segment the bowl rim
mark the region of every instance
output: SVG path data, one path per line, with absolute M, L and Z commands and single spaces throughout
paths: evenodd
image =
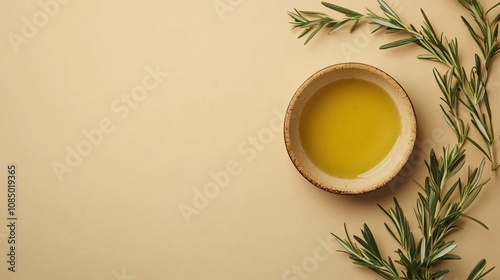
M 368 64 L 357 62 L 346 62 L 329 65 L 315 72 L 304 81 L 295 92 L 289 103 L 285 114 L 284 125 L 284 136 L 285 146 L 289 157 L 295 167 L 302 176 L 313 185 L 328 192 L 345 195 L 354 195 L 367 193 L 378 189 L 386 185 L 400 173 L 402 168 L 406 165 L 413 151 L 416 140 L 417 128 L 417 121 L 414 107 L 409 96 L 404 88 L 391 76 L 386 72 L 374 66 Z M 305 169 L 302 165 L 299 159 L 295 154 L 291 141 L 290 130 L 292 114 L 297 102 L 306 88 L 322 75 L 329 74 L 342 69 L 355 69 L 369 71 L 386 81 L 393 86 L 406 105 L 404 107 L 407 112 L 410 116 L 410 142 L 407 146 L 401 159 L 396 168 L 391 171 L 390 175 L 374 184 L 361 189 L 355 190 L 342 189 L 327 185 L 314 179 Z

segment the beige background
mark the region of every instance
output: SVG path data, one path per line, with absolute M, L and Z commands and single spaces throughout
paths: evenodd
M 370 35 L 366 27 L 351 35 L 343 31 L 336 36 L 318 36 L 305 47 L 291 30 L 286 12 L 295 8 L 329 12 L 316 1 L 261 1 L 229 0 L 183 1 L 1 1 L 0 6 L 0 93 L 1 153 L 0 216 L 0 279 L 104 279 L 108 280 L 189 279 L 378 279 L 371 271 L 352 265 L 345 255 L 335 252 L 339 247 L 330 237 L 329 232 L 342 234 L 345 221 L 351 232 L 358 234 L 363 223 L 369 223 L 386 255 L 396 248 L 383 226 L 387 219 L 376 205 L 391 206 L 395 195 L 415 226 L 412 211 L 419 190 L 413 180 L 422 182 L 426 172 L 421 155 L 428 155 L 430 149 L 453 143 L 454 139 L 441 116 L 438 90 L 432 77 L 432 63 L 415 59 L 421 51 L 413 46 L 381 52 L 377 47 L 391 40 L 386 35 Z M 362 196 L 348 197 L 329 194 L 314 187 L 302 178 L 288 159 L 282 139 L 282 115 L 294 91 L 312 73 L 331 64 L 348 61 L 364 62 L 383 69 L 399 81 L 411 97 L 417 114 L 419 127 L 417 152 L 399 184 Z M 470 213 L 490 226 L 489 232 L 472 222 L 464 222 L 465 230 L 452 235 L 459 245 L 455 251 L 464 260 L 445 264 L 453 270 L 448 279 L 462 279 L 480 258 L 487 258 L 489 266 L 500 266 L 498 251 L 500 230 L 498 219 L 500 191 L 496 174 L 493 178 Z M 423 7 L 438 29 L 459 38 L 464 60 L 468 62 L 476 50 L 470 42 L 459 18 L 463 11 L 455 1 L 432 1 L 388 0 L 407 22 L 421 25 L 419 7 Z M 17 209 L 17 273 L 7 272 L 6 165 L 15 162 L 18 168 Z M 498 110 L 500 79 L 495 65 L 490 86 L 494 112 Z M 359 11 L 367 6 L 377 10 L 376 1 L 335 1 Z M 79 148 L 85 154 L 79 159 L 70 153 Z M 500 272 L 497 268 L 487 279 L 499 279 Z M 473 148 L 469 152 L 471 163 L 478 161 Z M 210 197 L 199 197 L 206 187 Z M 217 10 L 214 5 L 225 5 L 226 10 Z M 495 113 L 497 134 L 500 120 Z

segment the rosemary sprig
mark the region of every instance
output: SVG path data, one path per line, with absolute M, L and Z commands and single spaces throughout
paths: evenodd
M 366 21 L 377 26 L 373 33 L 383 29 L 387 33 L 400 33 L 408 37 L 382 45 L 380 49 L 387 49 L 414 43 L 428 52 L 417 57 L 421 59 L 440 62 L 449 68 L 448 85 L 458 88 L 451 92 L 454 103 L 449 103 L 445 100 L 446 104 L 454 106 L 444 115 L 447 121 L 451 120 L 456 123 L 452 127 L 456 134 L 462 135 L 484 154 L 491 163 L 492 170 L 496 170 L 498 166 L 493 146 L 495 137 L 492 125 L 492 116 L 487 91 L 488 74 L 492 60 L 500 51 L 500 46 L 498 42 L 498 23 L 500 19 L 500 14 L 495 16 L 493 20 L 488 20 L 488 15 L 498 4 L 486 12 L 478 0 L 458 0 L 472 15 L 480 33 L 476 32 L 470 23 L 463 16 L 462 19 L 468 28 L 471 35 L 481 51 L 483 59 L 475 55 L 475 64 L 468 75 L 460 63 L 457 38 L 450 40 L 441 34 L 437 35 L 433 26 L 424 11 L 420 10 L 425 21 L 419 30 L 411 24 L 404 24 L 400 17 L 382 0 L 378 0 L 382 12 L 382 16 L 368 9 L 365 15 L 334 4 L 322 2 L 323 5 L 344 15 L 340 20 L 319 12 L 303 11 L 288 12 L 293 19 L 291 23 L 294 29 L 299 28 L 303 29 L 300 38 L 308 34 L 305 45 L 322 29 L 327 29 L 329 35 L 349 24 L 351 32 L 355 30 L 361 21 Z M 458 113 L 459 102 L 469 109 L 470 116 L 470 124 L 480 133 L 482 145 L 467 135 L 468 127 L 460 123 Z
M 426 60 L 436 61 L 447 66 L 449 70 L 443 74 L 434 68 L 433 73 L 442 95 L 444 105 L 440 105 L 445 119 L 456 135 L 457 141 L 453 147 L 443 147 L 442 152 L 438 157 L 433 149 L 426 163 L 428 173 L 423 184 L 419 184 L 420 190 L 414 211 L 418 226 L 420 237 L 418 241 L 403 210 L 394 197 L 394 207 L 387 210 L 380 207 L 390 219 L 391 225 L 385 223 L 386 228 L 391 236 L 399 243 L 399 247 L 395 252 L 398 258 L 394 260 L 390 257 L 382 258 L 377 243 L 369 227 L 365 224 L 361 230 L 362 236 L 355 235 L 351 238 L 345 225 L 346 240 L 334 234 L 334 236 L 355 264 L 367 267 L 386 279 L 416 279 L 420 280 L 443 279 L 449 274 L 449 269 L 437 269 L 436 265 L 445 260 L 457 260 L 461 257 L 452 253 L 457 245 L 454 240 L 447 240 L 449 234 L 461 228 L 460 223 L 464 218 L 472 220 L 487 228 L 485 224 L 467 214 L 468 209 L 476 199 L 489 179 L 482 179 L 485 163 L 484 159 L 476 168 L 469 168 L 464 180 L 457 174 L 465 165 L 465 153 L 464 144 L 468 141 L 478 148 L 490 162 L 493 170 L 497 169 L 493 146 L 494 135 L 491 112 L 486 86 L 488 81 L 488 73 L 493 59 L 500 51 L 498 40 L 499 13 L 490 21 L 488 16 L 499 3 L 485 11 L 478 0 L 457 0 L 463 7 L 470 12 L 476 25 L 476 29 L 462 16 L 463 21 L 481 51 L 481 56 L 475 55 L 475 66 L 467 73 L 459 61 L 458 39 L 449 40 L 441 34 L 438 36 L 425 12 L 421 10 L 424 20 L 420 30 L 411 25 L 404 24 L 400 17 L 382 0 L 378 0 L 383 14 L 379 15 L 368 9 L 366 15 L 330 3 L 322 2 L 323 5 L 345 15 L 339 20 L 322 13 L 296 10 L 288 14 L 294 19 L 292 28 L 303 28 L 299 38 L 309 34 L 305 42 L 309 42 L 321 29 L 328 29 L 330 34 L 350 24 L 350 32 L 354 31 L 360 22 L 366 21 L 377 26 L 373 33 L 385 28 L 385 33 L 401 33 L 408 37 L 382 45 L 381 50 L 411 44 L 416 44 L 428 52 L 417 57 Z M 494 268 L 487 269 L 485 259 L 479 261 L 469 274 L 467 280 L 480 280 Z M 478 131 L 483 144 L 469 136 L 470 124 Z M 465 122 L 459 113 L 459 109 L 466 109 L 470 117 L 469 122 Z M 396 268 L 396 264 L 404 269 Z
M 386 279 L 420 279 L 424 280 L 437 279 L 443 279 L 450 271 L 446 269 L 435 270 L 436 265 L 440 262 L 446 260 L 459 260 L 460 256 L 451 253 L 457 246 L 456 241 L 444 239 L 452 232 L 461 228 L 459 224 L 465 217 L 474 221 L 487 228 L 483 223 L 467 215 L 466 211 L 477 197 L 488 180 L 481 180 L 484 167 L 484 160 L 478 168 L 470 169 L 465 184 L 459 178 L 452 183 L 448 181 L 465 165 L 465 157 L 464 150 L 457 145 L 453 149 L 443 148 L 443 155 L 439 158 L 432 152 L 427 166 L 429 174 L 425 181 L 416 204 L 415 213 L 421 237 L 418 243 L 403 210 L 395 197 L 394 200 L 395 207 L 388 210 L 380 207 L 390 219 L 392 227 L 385 222 L 386 228 L 390 234 L 398 243 L 400 247 L 395 251 L 399 259 L 394 261 L 389 257 L 385 260 L 380 255 L 376 241 L 368 226 L 365 224 L 362 231 L 362 238 L 355 235 L 354 240 L 361 244 L 362 248 L 352 241 L 346 228 L 347 239 L 343 239 L 334 233 L 336 239 L 344 249 L 343 252 L 348 254 L 355 264 L 367 267 Z M 486 262 L 482 259 L 479 263 L 482 272 L 479 278 L 468 278 L 471 279 L 480 279 L 494 268 L 486 269 Z M 394 262 L 402 266 L 405 270 L 400 274 L 395 267 Z M 473 270 L 470 275 L 478 274 Z

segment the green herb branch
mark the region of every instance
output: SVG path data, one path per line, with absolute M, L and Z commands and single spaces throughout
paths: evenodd
M 323 5 L 345 15 L 339 20 L 320 12 L 302 11 L 288 12 L 293 20 L 292 25 L 294 29 L 298 28 L 303 29 L 298 38 L 308 35 L 305 45 L 322 29 L 327 29 L 329 35 L 350 24 L 350 32 L 355 31 L 361 21 L 366 21 L 377 26 L 373 33 L 384 29 L 386 33 L 401 33 L 408 37 L 382 45 L 380 49 L 387 49 L 401 46 L 412 43 L 424 48 L 428 52 L 417 57 L 421 59 L 440 62 L 448 67 L 450 72 L 445 75 L 450 79 L 442 79 L 450 86 L 458 87 L 451 92 L 450 100 L 444 100 L 451 111 L 445 111 L 445 118 L 456 133 L 462 135 L 484 154 L 491 163 L 492 170 L 496 170 L 498 166 L 493 146 L 495 137 L 492 125 L 492 116 L 486 87 L 491 61 L 500 51 L 500 46 L 498 42 L 498 23 L 500 19 L 500 14 L 489 20 L 488 15 L 499 3 L 486 11 L 477 0 L 458 0 L 471 14 L 480 32 L 476 32 L 470 23 L 463 16 L 462 18 L 472 37 L 481 51 L 483 59 L 476 54 L 474 58 L 475 64 L 469 74 L 460 63 L 457 38 L 450 40 L 442 35 L 437 35 L 433 26 L 424 11 L 421 10 L 424 20 L 421 30 L 410 24 L 404 24 L 400 17 L 384 1 L 379 0 L 380 7 L 384 15 L 379 15 L 369 9 L 365 15 L 330 3 L 322 2 Z M 458 115 L 458 108 L 461 104 L 465 105 L 470 114 L 470 122 L 481 136 L 481 140 L 477 141 L 468 136 L 468 126 L 463 123 Z
M 346 254 L 352 259 L 355 264 L 369 268 L 385 279 L 416 279 L 420 280 L 443 279 L 449 274 L 449 269 L 437 268 L 437 264 L 446 260 L 457 260 L 461 257 L 452 253 L 457 245 L 454 240 L 448 240 L 450 233 L 462 228 L 459 223 L 464 219 L 470 219 L 487 228 L 483 223 L 467 214 L 467 210 L 474 202 L 489 179 L 482 179 L 485 163 L 484 159 L 476 168 L 469 167 L 463 180 L 458 173 L 465 165 L 465 142 L 471 142 L 490 161 L 492 170 L 497 168 L 493 147 L 494 137 L 491 112 L 487 89 L 488 75 L 493 58 L 500 52 L 498 40 L 498 25 L 500 14 L 495 15 L 491 21 L 489 15 L 500 2 L 486 11 L 477 0 L 457 0 L 473 17 L 476 29 L 462 16 L 463 21 L 482 53 L 474 56 L 475 65 L 467 72 L 460 63 L 457 39 L 450 40 L 442 35 L 437 35 L 427 15 L 422 11 L 424 22 L 419 31 L 414 25 L 404 24 L 398 15 L 382 0 L 378 0 L 383 14 L 379 15 L 368 9 L 366 15 L 333 4 L 322 2 L 324 6 L 344 15 L 340 20 L 323 13 L 297 10 L 288 14 L 293 18 L 292 27 L 304 29 L 298 38 L 308 35 L 305 43 L 309 42 L 321 29 L 328 29 L 330 34 L 350 24 L 350 32 L 354 31 L 360 22 L 366 21 L 377 26 L 374 32 L 384 29 L 386 33 L 401 33 L 408 36 L 381 46 L 382 50 L 413 43 L 428 51 L 417 58 L 436 61 L 447 66 L 448 71 L 441 74 L 435 67 L 432 72 L 442 94 L 444 105 L 440 105 L 445 119 L 456 135 L 457 141 L 455 145 L 444 147 L 440 155 L 431 150 L 429 158 L 426 162 L 428 173 L 423 184 L 419 184 L 420 190 L 414 211 L 419 230 L 418 235 L 413 233 L 406 215 L 395 197 L 394 207 L 389 209 L 381 208 L 391 221 L 384 224 L 389 233 L 400 245 L 396 251 L 397 259 L 383 258 L 370 228 L 365 224 L 359 237 L 355 235 L 351 238 L 345 225 L 346 240 L 334 234 Z M 487 269 L 485 259 L 479 261 L 469 274 L 467 280 L 480 280 L 494 268 Z M 468 135 L 471 124 L 479 133 L 481 140 L 477 141 Z M 460 109 L 465 109 L 469 115 L 469 121 L 465 122 L 460 114 Z

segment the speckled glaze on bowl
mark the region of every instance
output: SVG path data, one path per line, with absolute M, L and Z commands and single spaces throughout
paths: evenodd
M 375 67 L 360 63 L 342 63 L 327 67 L 317 72 L 307 79 L 298 89 L 291 100 L 285 116 L 284 131 L 285 145 L 290 158 L 297 170 L 311 183 L 315 186 L 326 191 L 339 194 L 363 194 L 377 189 L 385 185 L 397 175 L 408 160 L 412 152 L 416 138 L 417 127 L 415 113 L 410 100 L 404 89 L 393 78 L 383 71 Z M 304 151 L 299 134 L 299 124 L 303 108 L 310 98 L 321 88 L 335 81 L 350 78 L 355 78 L 370 81 L 382 87 L 393 99 L 398 109 L 401 120 L 401 133 L 389 154 L 377 166 L 355 178 L 337 178 L 322 171 L 313 164 Z

